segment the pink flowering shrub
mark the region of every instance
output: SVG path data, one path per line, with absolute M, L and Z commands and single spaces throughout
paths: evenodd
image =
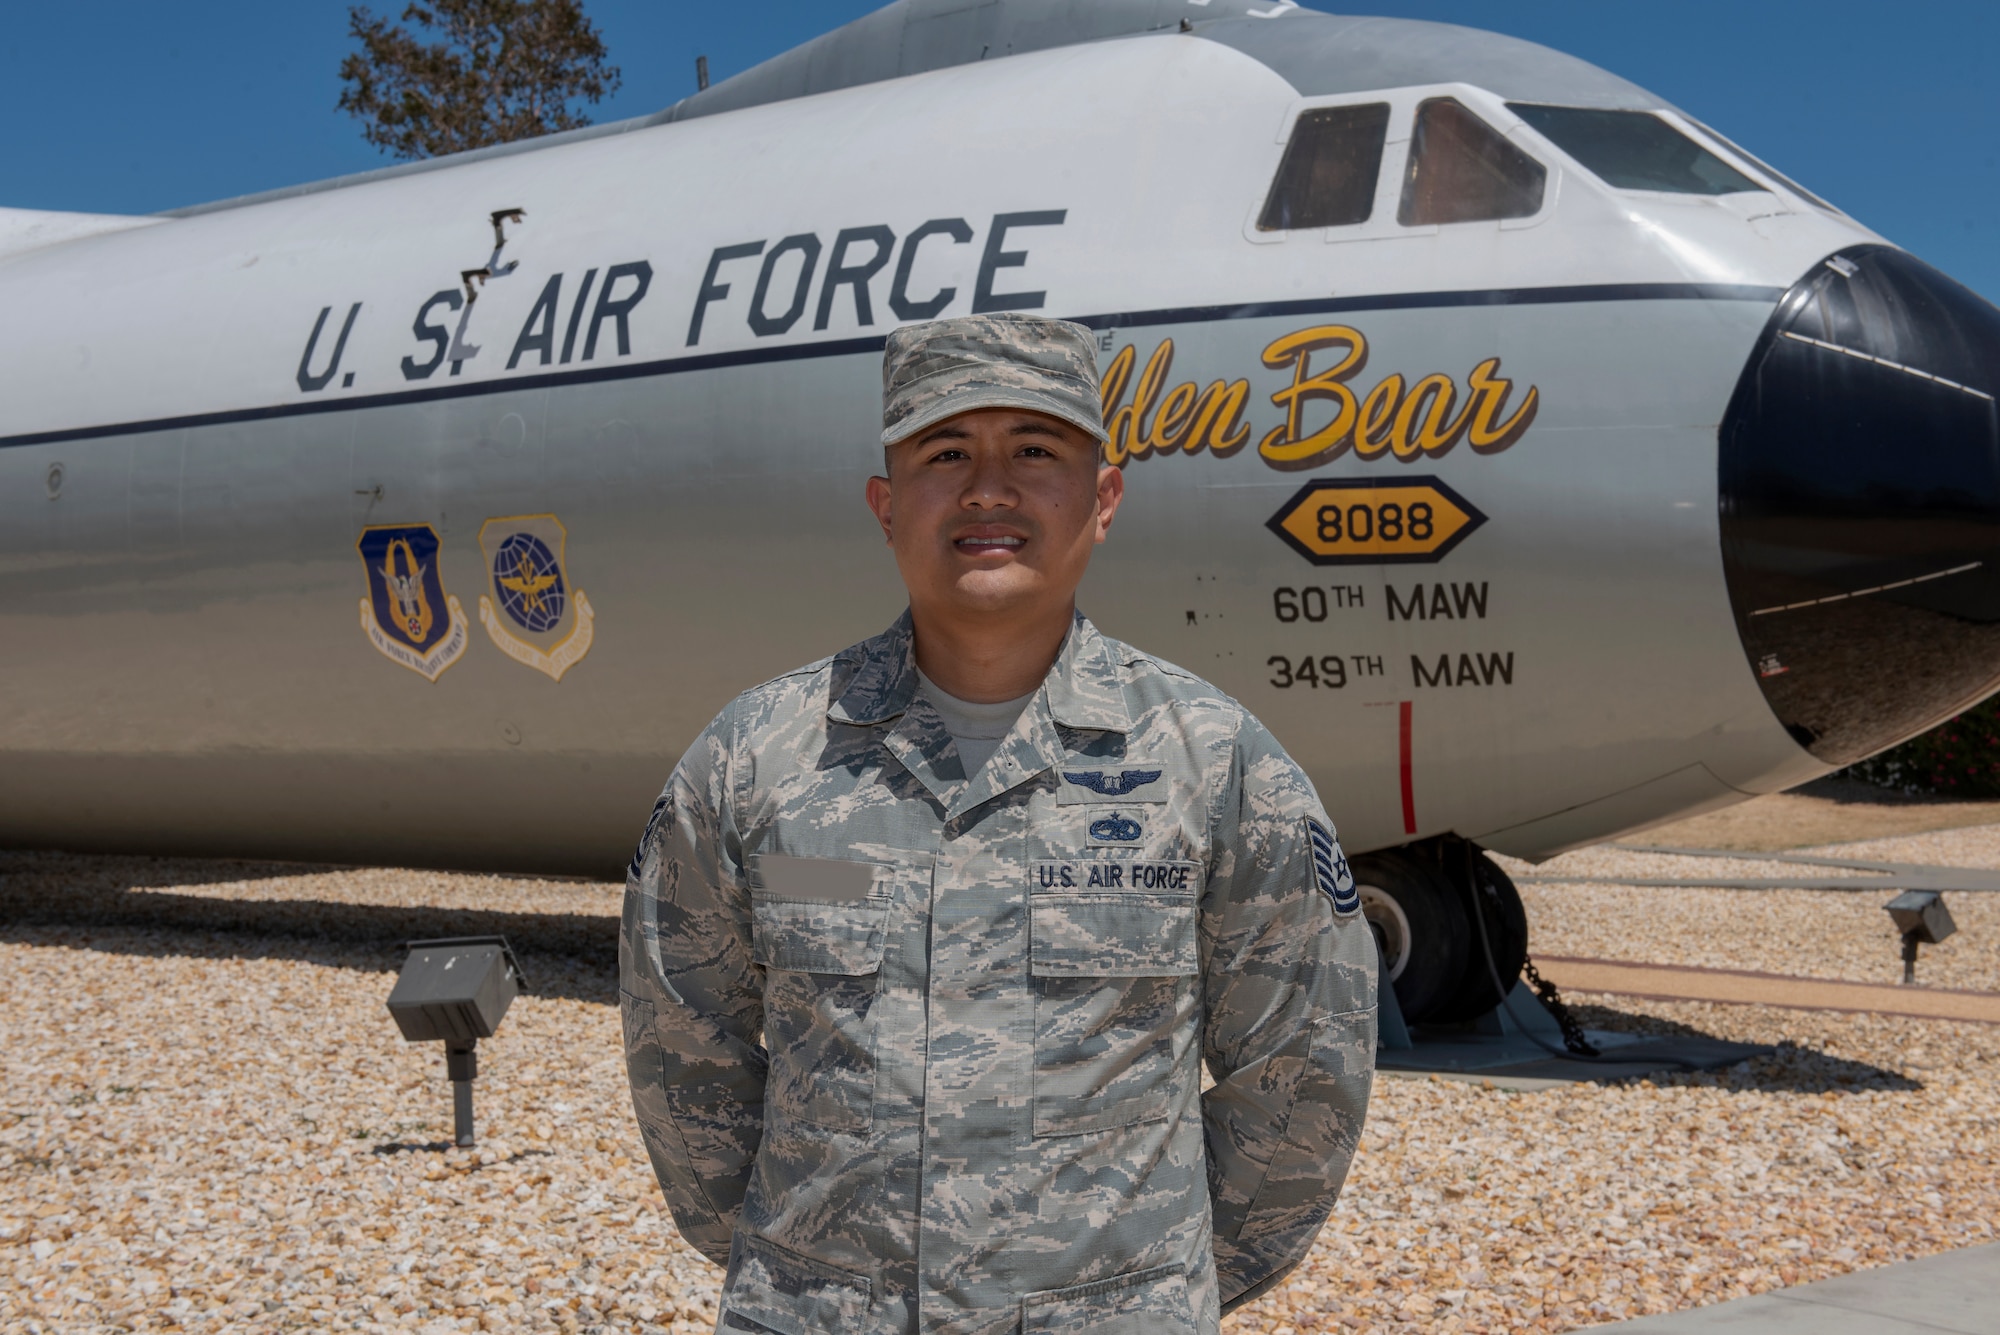
M 1995 696 L 1906 742 L 1853 765 L 1840 773 L 1846 777 L 1912 794 L 1968 798 L 2000 798 L 2000 696 Z

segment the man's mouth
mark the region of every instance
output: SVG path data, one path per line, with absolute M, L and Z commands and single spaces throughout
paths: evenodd
M 982 536 L 967 536 L 956 539 L 954 545 L 961 550 L 975 552 L 1002 549 L 1018 549 L 1024 545 L 1025 539 L 1014 536 L 1002 535 Z

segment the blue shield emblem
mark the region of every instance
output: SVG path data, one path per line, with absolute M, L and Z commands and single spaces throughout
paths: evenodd
M 493 562 L 494 587 L 499 607 L 514 624 L 532 634 L 544 634 L 560 626 L 567 602 L 560 564 L 547 545 L 530 531 L 511 533 L 502 540 Z
M 594 637 L 594 613 L 585 594 L 571 585 L 566 567 L 566 529 L 553 514 L 497 517 L 483 523 L 478 540 L 486 559 L 488 587 L 479 600 L 479 618 L 496 646 L 511 659 L 558 680 L 588 652 Z
M 361 626 L 372 644 L 387 658 L 433 681 L 464 653 L 469 625 L 459 601 L 444 590 L 439 569 L 440 540 L 432 525 L 381 525 L 364 529 L 356 543 L 368 583 L 368 596 L 360 602 Z

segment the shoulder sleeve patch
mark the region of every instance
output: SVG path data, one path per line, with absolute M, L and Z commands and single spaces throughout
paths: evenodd
M 627 880 L 636 882 L 642 873 L 645 858 L 656 834 L 671 805 L 671 788 L 657 799 L 627 869 Z
M 1360 898 L 1347 862 L 1332 831 L 1311 817 L 1306 817 L 1304 822 L 1313 864 L 1315 881 L 1320 891 L 1328 896 L 1337 915 L 1348 916 L 1360 909 Z

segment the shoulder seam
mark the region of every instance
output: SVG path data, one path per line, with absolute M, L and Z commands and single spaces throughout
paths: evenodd
M 818 675 L 828 670 L 839 656 L 831 655 L 821 659 L 779 674 L 739 693 L 739 698 L 754 696 L 784 682 L 799 678 Z
M 1247 718 L 1253 717 L 1250 710 L 1237 699 L 1211 681 L 1183 667 L 1157 658 L 1142 651 L 1135 651 L 1136 656 L 1127 663 L 1128 668 L 1143 663 L 1163 677 L 1195 685 L 1209 693 L 1212 702 L 1225 706 L 1236 718 L 1235 732 L 1239 736 Z

